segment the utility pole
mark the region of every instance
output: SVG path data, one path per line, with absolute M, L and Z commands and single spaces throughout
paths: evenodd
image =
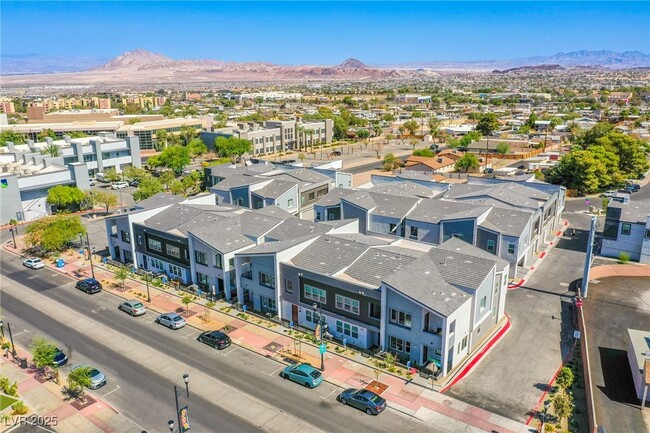
M 95 276 L 93 263 L 92 258 L 93 252 L 90 245 L 88 232 L 86 232 L 86 236 L 88 252 L 90 261 L 91 271 L 92 278 L 95 279 Z
M 588 293 L 588 289 L 590 270 L 591 265 L 593 261 L 593 248 L 595 233 L 598 223 L 596 216 L 591 216 L 591 224 L 588 239 L 585 262 L 582 280 L 581 295 L 584 298 L 586 298 Z

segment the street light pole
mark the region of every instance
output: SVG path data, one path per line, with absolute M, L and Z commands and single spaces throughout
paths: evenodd
M 151 302 L 151 299 L 149 287 L 149 277 L 150 273 L 149 272 L 145 272 L 145 276 L 147 295 L 147 302 Z
M 16 249 L 17 248 L 14 229 L 12 226 L 10 229 L 10 231 L 12 235 L 13 243 L 14 247 L 12 248 Z
M 178 433 L 184 433 L 184 429 L 182 424 L 181 415 L 181 410 L 179 404 L 178 395 L 179 397 L 179 392 L 178 387 L 174 384 L 175 403 L 176 411 L 178 426 Z M 189 400 L 189 374 L 186 373 L 182 376 L 185 384 L 187 397 Z M 168 424 L 171 433 L 173 433 L 174 427 L 174 420 L 169 420 Z
M 91 250 L 91 246 L 90 245 L 88 232 L 86 232 L 86 236 L 88 252 L 90 261 L 91 271 L 92 278 L 95 279 L 95 276 L 93 262 L 92 260 L 93 250 Z
M 12 354 L 15 358 L 17 354 L 14 343 L 10 323 L 7 323 L 7 328 L 9 335 L 11 343 L 12 349 Z

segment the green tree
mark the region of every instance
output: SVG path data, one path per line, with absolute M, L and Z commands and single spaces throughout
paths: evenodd
M 182 172 L 185 166 L 189 165 L 191 161 L 189 148 L 181 146 L 175 145 L 165 148 L 157 157 L 157 162 L 160 166 L 169 168 L 177 172 Z
M 44 139 L 48 138 L 56 139 L 58 138 L 55 131 L 51 128 L 47 128 L 37 134 L 37 140 L 41 142 L 46 140 Z
M 390 113 L 386 113 L 384 114 L 383 114 L 381 119 L 386 122 L 393 122 L 395 121 L 395 117 L 394 114 Z
M 187 146 L 190 142 L 190 141 L 198 136 L 197 132 L 193 127 L 189 126 L 182 126 L 180 132 L 179 131 L 179 136 L 183 145 Z
M 425 149 L 418 149 L 413 151 L 413 156 L 424 157 L 431 157 L 431 158 L 435 157 L 435 152 L 428 148 L 423 148 Z
M 446 144 L 449 149 L 454 149 L 460 146 L 460 140 L 457 138 L 453 138 L 453 137 L 448 139 Z
M 166 129 L 160 129 L 156 131 L 156 144 L 160 145 L 160 149 L 157 150 L 161 150 L 167 146 L 169 134 Z
M 486 153 L 488 152 L 489 146 L 489 138 L 492 133 L 500 128 L 500 125 L 498 121 L 495 113 L 485 113 L 481 115 L 475 128 L 477 132 L 485 136 L 486 140 Z
M 238 157 L 240 157 L 246 153 L 251 151 L 252 145 L 250 141 L 234 137 L 217 137 L 215 140 L 215 146 L 217 154 L 222 157 L 230 157 L 232 162 L 235 162 Z
M 0 146 L 6 146 L 6 142 L 11 142 L 15 144 L 23 144 L 26 140 L 24 135 L 10 130 L 6 130 L 1 132 L 0 133 Z
M 54 361 L 57 350 L 56 346 L 51 342 L 41 337 L 34 337 L 29 348 L 32 355 L 34 365 L 40 370 L 43 370 L 47 367 L 57 367 Z
M 187 146 L 189 150 L 190 157 L 193 159 L 198 157 L 208 152 L 208 148 L 201 138 L 195 138 L 189 141 Z
M 553 406 L 553 410 L 560 420 L 563 420 L 569 417 L 572 413 L 574 409 L 573 397 L 569 394 L 563 393 L 556 393 L 552 400 Z
M 612 131 L 602 137 L 596 139 L 595 145 L 599 145 L 611 150 L 618 155 L 618 169 L 620 170 L 622 177 L 635 178 L 644 173 L 650 168 L 648 163 L 647 156 L 649 148 L 649 144 L 640 138 L 634 137 L 617 132 Z M 593 146 L 587 148 L 591 150 Z
M 85 200 L 85 193 L 79 188 L 71 186 L 58 185 L 48 189 L 47 203 L 58 208 L 66 208 L 71 205 L 79 205 Z
M 119 181 L 123 178 L 122 177 L 120 173 L 117 173 L 116 169 L 114 167 L 108 168 L 110 169 L 105 170 L 103 174 L 106 181 L 111 183 Z
M 390 154 L 385 155 L 383 162 L 384 169 L 387 171 L 391 171 L 401 166 L 403 162 L 392 153 L 388 153 Z
M 124 290 L 124 288 L 125 280 L 129 277 L 131 273 L 129 269 L 126 267 L 119 267 L 114 273 L 114 277 L 118 282 L 119 284 L 121 289 Z
M 574 376 L 573 372 L 570 368 L 566 367 L 562 367 L 558 374 L 556 378 L 556 384 L 563 390 L 568 389 L 572 384 L 574 380 Z
M 81 401 L 85 401 L 85 389 L 91 386 L 91 376 L 93 369 L 89 366 L 83 365 L 70 371 L 67 378 L 68 386 L 69 391 L 76 395 Z
M 402 126 L 406 129 L 404 130 L 408 130 L 410 135 L 415 135 L 417 131 L 419 126 L 417 122 L 414 120 L 410 120 L 405 122 Z
M 172 194 L 179 195 L 184 195 L 186 191 L 185 187 L 181 181 L 179 180 L 173 180 L 169 185 L 169 190 Z
M 184 295 L 181 301 L 186 307 L 186 314 L 189 315 L 189 305 L 192 301 L 192 299 L 193 299 L 191 295 Z
M 117 195 L 108 191 L 94 190 L 92 195 L 93 199 L 93 203 L 97 203 L 105 208 L 105 213 L 108 215 L 110 207 L 118 205 L 118 200 Z
M 72 139 L 76 139 L 86 137 L 87 135 L 85 132 L 81 131 L 71 131 L 66 134 Z
M 367 141 L 365 140 L 369 139 L 370 135 L 369 131 L 366 129 L 362 129 L 357 131 L 357 137 L 362 140 Z
M 496 150 L 498 153 L 504 155 L 508 153 L 510 148 L 509 144 L 504 142 L 502 142 L 497 145 Z
M 80 235 L 85 235 L 86 230 L 81 221 L 79 216 L 75 215 L 62 214 L 43 217 L 35 221 L 26 228 L 25 243 L 31 247 L 36 246 L 47 252 L 56 252 L 61 251 Z
M 590 150 L 579 150 L 572 151 L 561 158 L 558 164 L 546 172 L 546 178 L 548 182 L 555 184 L 559 184 L 571 189 L 575 189 L 587 194 L 596 192 L 605 186 L 601 182 L 602 173 L 608 173 L 605 166 Z
M 159 180 L 153 177 L 149 176 L 142 179 L 136 190 L 133 194 L 134 200 L 139 201 L 144 200 L 159 193 L 163 191 L 163 186 Z
M 134 180 L 138 179 L 138 180 L 150 175 L 147 171 L 141 168 L 133 166 L 129 166 L 124 168 L 122 173 L 125 178 Z
M 59 146 L 52 144 L 53 145 L 48 145 L 41 150 L 41 154 L 43 155 L 47 155 L 51 157 L 56 157 L 60 156 L 60 150 Z
M 434 142 L 435 142 L 440 133 L 439 129 L 441 124 L 441 121 L 435 117 L 429 117 L 427 120 L 428 125 L 431 136 L 434 138 Z
M 165 189 L 169 189 L 171 183 L 175 180 L 176 176 L 176 175 L 173 170 L 166 170 L 159 174 L 161 175 L 158 178 L 158 179 Z
M 479 166 L 479 162 L 478 158 L 475 154 L 471 153 L 466 153 L 460 158 L 456 161 L 455 166 L 455 170 L 462 170 L 467 173 L 469 170 L 476 170 Z

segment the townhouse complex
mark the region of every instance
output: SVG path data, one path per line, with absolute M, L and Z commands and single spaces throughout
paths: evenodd
M 620 257 L 621 253 L 627 254 L 630 259 L 646 264 L 650 264 L 650 204 L 646 201 L 633 201 L 629 194 L 620 194 L 620 198 L 615 196 L 613 200 L 608 204 L 600 254 L 607 257 Z
M 403 361 L 430 367 L 440 377 L 448 374 L 487 338 L 503 318 L 508 279 L 516 273 L 517 264 L 525 265 L 534 250 L 540 248 L 559 220 L 564 203 L 564 190 L 540 182 L 499 182 L 450 185 L 378 178 L 361 190 L 337 186 L 335 178 L 312 169 L 255 165 L 242 167 L 217 166 L 206 170 L 212 192 L 190 198 L 161 193 L 137 204 L 133 212 L 106 218 L 106 231 L 111 258 L 187 286 L 193 284 L 202 291 L 234 302 L 287 324 L 313 330 L 324 326 L 326 336 L 366 351 L 390 351 Z

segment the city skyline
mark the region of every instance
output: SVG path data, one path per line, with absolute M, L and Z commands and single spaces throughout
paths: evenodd
M 398 64 L 419 62 L 505 60 L 583 50 L 601 50 L 650 52 L 650 26 L 650 5 L 645 2 L 444 2 L 426 3 L 360 2 L 351 4 L 336 2 L 245 2 L 241 3 L 213 2 L 164 2 L 164 9 L 154 2 L 3 2 L 2 57 L 57 56 L 78 56 L 106 60 L 138 47 L 178 59 L 213 59 L 242 62 L 270 62 L 289 65 L 312 64 L 336 64 L 351 56 L 371 65 Z M 90 16 L 98 17 L 87 25 L 75 26 L 58 25 L 44 37 L 42 32 L 26 32 L 29 28 L 42 29 L 54 23 L 81 22 Z

